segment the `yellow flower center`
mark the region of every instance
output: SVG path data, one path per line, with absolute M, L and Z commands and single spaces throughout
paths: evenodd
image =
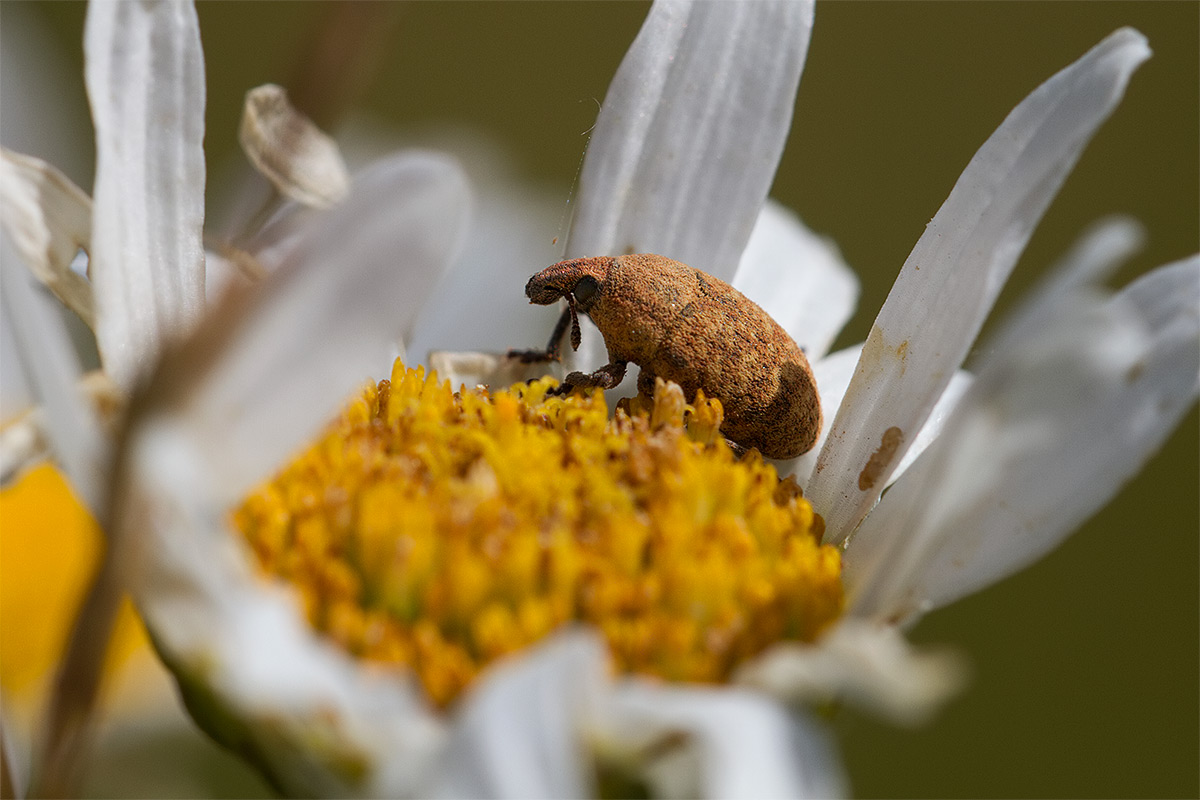
M 679 387 L 661 382 L 653 399 L 624 403 L 610 420 L 602 392 L 548 398 L 549 378 L 495 392 L 450 390 L 449 384 L 396 362 L 390 380 L 366 388 L 316 444 L 245 500 L 232 516 L 266 572 L 296 586 L 312 625 L 360 658 L 408 665 L 436 703 L 446 705 L 492 660 L 520 649 L 575 620 L 602 631 L 617 669 L 681 681 L 721 682 L 743 660 L 782 639 L 812 640 L 840 614 L 843 603 L 838 550 L 819 544 L 823 525 L 792 480 L 784 481 L 754 451 L 738 460 L 720 435 L 721 404 L 701 396 L 689 407 Z

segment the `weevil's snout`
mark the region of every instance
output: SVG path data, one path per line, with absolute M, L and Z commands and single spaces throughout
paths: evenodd
M 525 287 L 525 293 L 531 303 L 542 305 L 552 304 L 570 292 L 570 285 L 564 286 L 561 280 L 555 281 L 553 276 L 547 276 L 547 269 L 530 278 Z
M 579 294 L 581 287 L 590 301 L 596 294 L 596 289 L 604 283 L 613 259 L 608 257 L 596 257 L 576 259 L 560 262 L 549 267 L 536 274 L 527 282 L 525 293 L 532 303 L 544 305 L 553 303 L 565 296 L 574 294 L 577 300 L 584 300 Z

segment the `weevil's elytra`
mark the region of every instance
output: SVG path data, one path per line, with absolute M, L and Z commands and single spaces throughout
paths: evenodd
M 569 321 L 572 328 L 572 346 L 579 347 L 577 313 L 587 313 L 602 333 L 611 363 L 591 374 L 572 372 L 564 379 L 562 391 L 591 386 L 611 388 L 620 383 L 629 362 L 639 365 L 638 391 L 652 396 L 656 376 L 680 384 L 689 400 L 698 389 L 721 400 L 726 417 L 721 430 L 728 439 L 745 447 L 754 447 L 770 458 L 793 458 L 813 448 L 823 421 L 814 378 L 806 357 L 786 332 L 761 308 L 725 282 L 679 262 L 652 253 L 568 260 L 551 266 L 531 277 L 525 291 L 532 303 L 547 305 L 565 297 L 569 304 L 545 353 L 525 352 L 522 357 L 557 357 L 559 343 Z

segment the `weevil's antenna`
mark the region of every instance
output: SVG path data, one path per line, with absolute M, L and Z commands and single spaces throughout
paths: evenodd
M 581 343 L 581 331 L 574 299 L 573 295 L 567 294 L 565 297 L 567 301 L 571 319 L 571 342 L 572 350 L 578 350 Z
M 552 241 L 557 244 L 562 240 L 562 246 L 559 253 L 559 260 L 564 259 L 566 241 L 563 235 L 564 229 L 568 227 L 573 218 L 573 208 L 572 203 L 579 180 L 590 140 L 590 134 L 595 129 L 600 111 L 602 107 L 600 102 L 593 97 L 592 101 L 597 105 L 597 120 L 580 135 L 587 137 L 577 167 L 569 192 L 560 217 L 557 234 Z

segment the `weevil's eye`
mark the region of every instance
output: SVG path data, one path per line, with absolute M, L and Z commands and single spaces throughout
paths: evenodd
M 573 293 L 578 310 L 587 313 L 598 298 L 599 292 L 599 283 L 595 278 L 589 275 L 584 275 L 576 284 L 572 292 Z

